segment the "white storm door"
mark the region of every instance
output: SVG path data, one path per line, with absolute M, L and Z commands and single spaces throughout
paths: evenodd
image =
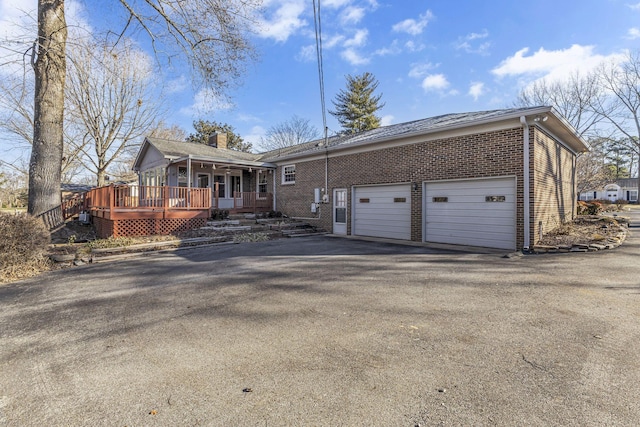
M 333 196 L 333 234 L 346 235 L 347 233 L 347 189 L 334 189 Z

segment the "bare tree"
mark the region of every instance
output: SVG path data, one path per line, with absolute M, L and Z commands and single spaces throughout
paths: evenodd
M 598 82 L 607 94 L 607 98 L 593 104 L 594 111 L 601 116 L 615 129 L 617 136 L 616 140 L 623 146 L 631 151 L 635 157 L 640 156 L 640 51 L 629 52 L 622 63 L 609 62 L 602 65 L 597 71 Z M 640 174 L 638 174 L 638 186 L 640 189 Z
M 0 81 L 0 127 L 8 136 L 12 137 L 12 149 L 17 150 L 21 155 L 32 149 L 34 133 L 33 79 L 26 68 L 19 76 L 15 75 L 4 76 Z M 80 171 L 82 165 L 79 161 L 82 146 L 78 143 L 81 139 L 78 134 L 78 129 L 67 121 L 64 128 L 64 140 L 63 155 L 61 167 L 61 182 L 70 182 Z M 20 161 L 16 161 L 13 166 L 28 175 L 29 165 L 25 162 L 23 166 Z
M 64 142 L 63 130 L 64 102 L 66 75 L 66 51 L 67 31 L 63 0 L 38 0 L 38 35 L 32 50 L 32 61 L 35 77 L 33 142 L 29 167 L 29 181 L 28 212 L 35 215 L 41 214 L 55 209 L 60 203 L 61 168 Z M 60 211 L 56 222 L 62 222 Z
M 604 119 L 601 115 L 596 113 L 590 106 L 598 102 L 605 96 L 594 73 L 583 75 L 575 71 L 567 80 L 550 82 L 543 79 L 535 82 L 520 92 L 515 106 L 528 107 L 547 105 L 553 106 L 576 130 L 582 137 L 595 133 L 597 125 Z
M 172 61 L 180 58 L 189 64 L 197 81 L 210 88 L 217 94 L 222 94 L 235 83 L 243 70 L 243 64 L 254 55 L 246 34 L 252 30 L 253 17 L 262 0 L 186 0 L 178 2 L 171 0 L 118 0 L 127 15 L 122 30 L 114 36 L 115 45 L 125 39 L 128 33 L 147 34 L 157 58 Z M 66 58 L 67 28 L 65 20 L 65 0 L 38 0 L 38 37 L 32 49 L 35 77 L 34 134 L 29 177 L 29 212 L 36 215 L 49 211 L 59 205 L 61 175 L 60 171 L 63 155 L 63 136 L 64 92 L 66 77 Z
M 576 129 L 577 133 L 589 141 L 592 148 L 590 152 L 578 154 L 576 162 L 576 178 L 578 194 L 590 190 L 600 188 L 612 179 L 611 170 L 607 167 L 603 147 L 608 139 L 599 135 L 598 125 L 603 121 L 603 117 L 592 109 L 593 104 L 601 101 L 605 95 L 598 82 L 596 75 L 592 73 L 585 75 L 575 72 L 567 80 L 551 82 L 543 79 L 535 82 L 520 92 L 515 105 L 521 107 L 529 107 L 545 105 L 551 105 Z
M 153 75 L 148 58 L 128 41 L 123 41 L 115 48 L 87 41 L 76 44 L 70 56 L 72 64 L 69 68 L 67 87 L 70 120 L 78 124 L 84 133 L 79 141 L 83 155 L 80 160 L 86 168 L 96 175 L 97 186 L 104 186 L 108 168 L 124 153 L 133 151 L 143 135 L 149 130 L 159 114 L 158 108 L 153 101 Z
M 602 188 L 614 179 L 612 169 L 607 165 L 606 158 L 606 145 L 608 140 L 605 138 L 592 138 L 588 141 L 591 147 L 591 151 L 579 155 L 576 160 L 576 178 L 577 194 Z
M 187 136 L 186 131 L 177 125 L 168 126 L 164 121 L 158 121 L 155 125 L 149 132 L 148 136 L 164 139 L 180 141 L 186 140 Z
M 274 150 L 291 146 L 314 140 L 320 137 L 320 133 L 317 128 L 310 123 L 310 120 L 294 115 L 290 119 L 270 127 L 266 132 L 265 136 L 261 138 L 261 148 L 266 151 Z

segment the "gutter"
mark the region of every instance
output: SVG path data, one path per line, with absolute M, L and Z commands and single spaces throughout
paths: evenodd
M 530 168 L 529 161 L 530 163 L 529 148 L 530 148 L 529 139 L 530 133 L 528 124 L 526 120 L 526 116 L 520 116 L 520 122 L 523 127 L 524 132 L 523 141 L 523 204 L 524 214 L 523 212 L 524 220 L 524 243 L 523 250 L 529 250 L 530 242 Z

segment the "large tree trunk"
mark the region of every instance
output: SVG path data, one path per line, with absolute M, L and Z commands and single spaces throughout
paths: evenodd
M 35 79 L 34 126 L 33 144 L 29 168 L 29 181 L 28 212 L 34 215 L 39 215 L 55 210 L 60 204 L 61 165 L 63 154 L 63 133 L 64 95 L 66 72 L 65 50 L 67 31 L 64 13 L 64 0 L 38 0 L 38 38 L 35 48 L 36 59 L 34 65 Z

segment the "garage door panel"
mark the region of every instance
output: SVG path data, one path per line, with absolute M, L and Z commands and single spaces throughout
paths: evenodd
M 425 202 L 426 211 L 424 216 L 425 232 L 425 241 L 432 242 L 491 247 L 507 249 L 515 249 L 515 178 L 493 178 L 487 179 L 426 183 L 425 190 Z M 486 196 L 504 196 L 504 201 L 487 201 Z M 438 197 L 441 201 L 434 201 L 434 197 Z
M 436 222 L 453 224 L 458 223 L 467 223 L 471 222 L 476 223 L 482 220 L 484 224 L 500 223 L 504 221 L 508 221 L 510 225 L 513 216 L 513 212 L 503 211 L 481 211 L 469 212 L 465 215 L 460 215 L 459 212 L 453 211 L 449 214 L 435 214 L 431 211 L 427 222 L 428 224 Z
M 408 183 L 398 185 L 386 185 L 367 187 L 354 187 L 354 235 L 401 239 L 410 240 L 411 221 L 411 191 Z

